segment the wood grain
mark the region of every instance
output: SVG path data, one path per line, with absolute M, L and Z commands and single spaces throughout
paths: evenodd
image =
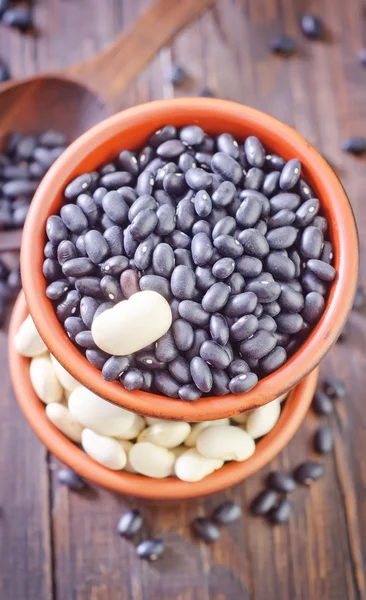
M 365 582 L 366 496 L 366 415 L 364 397 L 366 378 L 366 313 L 355 312 L 351 315 L 349 340 L 335 347 L 323 366 L 323 374 L 332 373 L 347 380 L 347 400 L 336 404 L 336 414 L 329 419 L 336 433 L 335 453 L 324 458 L 327 476 L 308 490 L 302 487 L 293 494 L 295 513 L 287 526 L 274 528 L 264 521 L 249 516 L 248 505 L 262 487 L 266 473 L 275 468 L 292 469 L 306 456 L 319 460 L 312 449 L 312 436 L 320 421 L 311 413 L 294 439 L 271 465 L 244 483 L 204 501 L 175 506 L 153 507 L 91 487 L 83 494 L 74 494 L 56 483 L 56 460 L 50 459 L 22 419 L 12 397 L 6 373 L 5 336 L 0 339 L 0 366 L 3 382 L 0 416 L 2 429 L 0 440 L 0 503 L 3 513 L 0 519 L 0 597 L 9 600 L 184 600 L 363 600 L 366 596 Z M 325 0 L 320 4 L 315 0 L 218 0 L 213 8 L 190 25 L 152 61 L 118 101 L 119 109 L 156 98 L 196 94 L 202 87 L 210 87 L 216 95 L 247 104 L 266 111 L 295 127 L 322 151 L 335 166 L 350 197 L 359 225 L 361 254 L 360 280 L 366 285 L 366 220 L 364 192 L 365 159 L 356 159 L 339 151 L 340 140 L 347 135 L 366 133 L 365 70 L 359 65 L 356 54 L 365 41 L 365 20 L 361 0 Z M 97 0 L 37 0 L 34 11 L 42 34 L 35 38 L 21 38 L 14 32 L 0 31 L 0 54 L 8 56 L 18 75 L 69 65 L 88 58 L 107 45 L 119 31 L 130 26 L 148 5 L 147 0 L 106 0 L 102 3 Z M 164 537 L 167 557 L 151 566 L 136 559 L 133 545 L 119 538 L 114 531 L 120 514 L 129 506 L 142 506 L 146 515 L 146 534 Z M 222 540 L 210 548 L 192 539 L 189 524 L 194 516 L 208 514 L 217 503 L 230 496 L 243 504 L 244 520 L 222 531 Z M 309 42 L 302 37 L 297 23 L 304 10 L 322 15 L 327 27 L 327 42 Z M 282 31 L 296 38 L 299 53 L 288 61 L 271 55 L 268 49 L 271 38 Z M 173 61 L 182 65 L 189 74 L 182 87 L 175 89 L 164 79 Z

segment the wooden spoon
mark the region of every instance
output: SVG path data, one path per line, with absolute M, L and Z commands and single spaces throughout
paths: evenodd
M 213 4 L 214 0 L 157 0 L 133 25 L 129 30 L 121 34 L 113 44 L 99 55 L 90 60 L 54 74 L 37 75 L 27 79 L 7 82 L 0 86 L 0 149 L 9 132 L 16 130 L 25 133 L 38 133 L 52 128 L 65 133 L 68 141 L 72 141 L 87 129 L 115 111 L 124 90 L 163 46 L 167 44 L 180 30 L 204 10 Z M 19 248 L 20 232 L 0 233 L 0 250 Z

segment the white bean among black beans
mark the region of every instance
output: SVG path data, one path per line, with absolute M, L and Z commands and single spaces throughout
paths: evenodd
M 48 284 L 46 292 L 70 338 L 108 381 L 118 380 L 129 390 L 141 389 L 192 402 L 204 395 L 240 394 L 250 390 L 259 380 L 284 365 L 291 354 L 297 351 L 323 313 L 329 288 L 336 276 L 327 220 L 321 213 L 321 204 L 301 174 L 301 164 L 296 157 L 289 160 L 268 152 L 257 137 L 249 136 L 242 144 L 229 133 L 211 137 L 197 125 L 187 125 L 180 130 L 168 124 L 152 135 L 144 148 L 137 152 L 122 150 L 115 160 L 104 165 L 97 171 L 81 174 L 67 185 L 60 214 L 49 217 L 46 228 L 47 239 L 43 272 Z M 91 330 L 94 320 L 103 312 L 136 293 L 150 289 L 162 295 L 170 305 L 173 320 L 169 331 L 152 345 L 123 357 L 107 355 L 94 344 Z M 31 148 L 59 149 L 62 140 L 51 141 L 45 133 L 41 140 L 21 139 L 17 152 L 34 158 Z M 18 184 L 29 183 L 18 175 Z

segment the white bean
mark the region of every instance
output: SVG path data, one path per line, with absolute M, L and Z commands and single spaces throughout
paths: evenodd
M 243 461 L 250 457 L 255 452 L 255 442 L 247 432 L 238 427 L 230 425 L 224 425 L 217 427 L 210 427 L 201 431 L 197 439 L 197 449 L 201 454 L 207 458 L 212 458 L 221 459 L 225 461 Z
M 201 455 L 195 448 L 192 448 L 187 450 L 177 458 L 175 465 L 175 475 L 180 479 L 187 482 L 196 482 L 201 480 L 223 466 L 223 460 L 219 459 L 207 458 Z
M 162 295 L 154 291 L 142 291 L 132 295 L 129 300 L 120 302 L 97 317 L 92 324 L 92 335 L 97 346 L 104 351 L 113 355 L 127 355 L 135 352 L 154 342 L 167 332 L 172 322 L 172 314 L 169 304 Z
M 69 397 L 68 406 L 71 413 L 74 418 L 85 427 L 92 430 L 101 435 L 119 437 L 123 438 L 124 434 L 128 432 L 134 423 L 135 417 L 133 413 L 111 403 L 106 401 L 84 387 L 80 386 L 73 391 Z
M 127 459 L 126 465 L 125 466 L 123 470 L 130 473 L 136 473 L 136 471 L 132 466 L 129 459 L 129 453 L 132 447 L 133 447 L 133 443 L 128 440 L 118 440 L 122 446 L 125 451 Z
M 147 428 L 141 432 L 138 438 L 138 442 L 144 442 L 142 441 L 150 442 L 168 449 L 174 448 L 182 444 L 190 433 L 192 427 L 186 422 L 162 421 Z
M 84 451 L 96 461 L 106 467 L 113 470 L 120 470 L 125 467 L 127 459 L 125 451 L 122 445 L 116 440 L 112 438 L 100 435 L 89 429 L 83 429 L 81 443 Z
M 81 385 L 57 360 L 52 354 L 51 356 L 51 360 L 55 370 L 57 376 L 63 388 L 69 392 L 71 392 Z
M 230 424 L 230 418 L 224 418 L 223 419 L 204 421 L 198 423 L 194 423 L 191 427 L 191 432 L 184 442 L 184 445 L 188 447 L 194 447 L 196 444 L 197 438 L 200 432 L 205 429 L 211 426 L 228 425 Z
M 61 402 L 63 398 L 63 389 L 57 377 L 49 355 L 44 354 L 33 358 L 32 358 L 29 372 L 32 385 L 39 399 L 46 404 L 54 402 Z
M 281 403 L 284 401 L 285 401 L 289 394 L 288 392 L 287 392 L 283 394 L 276 399 Z
M 248 417 L 250 413 L 250 411 L 247 411 L 233 416 L 232 415 L 231 420 L 238 424 L 243 425 L 247 422 Z
M 182 445 L 175 448 L 172 448 L 171 451 L 174 455 L 176 460 L 185 452 L 187 451 L 187 448 L 183 445 Z
M 132 413 L 134 418 L 132 423 L 130 427 L 121 437 L 123 440 L 129 440 L 137 438 L 140 433 L 145 427 L 146 426 L 145 419 L 141 416 L 137 414 Z
M 81 442 L 82 427 L 72 416 L 67 407 L 59 403 L 51 403 L 46 406 L 46 414 L 50 421 L 68 438 L 77 443 Z
M 276 399 L 252 411 L 246 423 L 245 428 L 249 435 L 254 439 L 256 439 L 265 435 L 271 431 L 277 422 L 280 415 L 281 409 L 280 401 Z
M 146 415 L 145 420 L 148 426 L 155 425 L 153 424 L 163 422 L 166 420 L 152 417 L 147 417 Z
M 142 442 L 134 444 L 129 453 L 129 457 L 132 467 L 139 473 L 146 476 L 156 478 L 162 478 L 169 477 L 172 473 L 175 460 L 175 456 L 173 453 L 166 449 L 149 442 Z
M 47 348 L 37 330 L 30 314 L 21 325 L 14 339 L 14 345 L 17 352 L 19 354 L 26 357 L 35 357 L 47 351 Z

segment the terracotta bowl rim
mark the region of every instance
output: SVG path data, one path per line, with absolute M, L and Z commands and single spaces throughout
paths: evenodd
M 34 198 L 24 230 L 22 249 L 22 275 L 24 289 L 30 311 L 38 329 L 47 346 L 63 366 L 82 383 L 101 396 L 127 409 L 150 416 L 180 420 L 195 421 L 222 418 L 262 405 L 292 388 L 317 366 L 338 338 L 351 308 L 357 283 L 358 244 L 354 219 L 351 206 L 340 182 L 330 166 L 308 141 L 293 129 L 267 114 L 239 104 L 223 100 L 203 98 L 179 98 L 148 103 L 121 112 L 103 121 L 88 131 L 70 145 L 45 176 Z M 251 392 L 236 396 L 232 395 L 203 398 L 193 404 L 145 392 L 128 392 L 118 382 L 110 383 L 104 381 L 100 372 L 89 363 L 68 339 L 57 319 L 51 303 L 44 294 L 45 284 L 42 274 L 36 266 L 43 255 L 45 211 L 55 193 L 55 186 L 59 180 L 64 181 L 78 164 L 97 147 L 108 142 L 118 132 L 149 123 L 154 131 L 154 124 L 170 122 L 181 124 L 193 120 L 195 114 L 198 121 L 208 117 L 221 122 L 226 119 L 261 135 L 267 135 L 286 158 L 296 155 L 301 159 L 305 173 L 312 186 L 316 179 L 315 190 L 323 200 L 323 206 L 329 214 L 334 246 L 337 277 L 331 289 L 326 309 L 320 321 L 300 349 L 285 365 L 259 382 Z
M 17 399 L 23 414 L 37 436 L 43 443 L 57 458 L 84 478 L 117 493 L 148 499 L 173 501 L 192 498 L 211 494 L 236 484 L 258 471 L 273 459 L 287 444 L 300 426 L 309 408 L 318 379 L 318 368 L 309 374 L 290 394 L 283 407 L 280 418 L 273 430 L 258 442 L 254 456 L 241 463 L 230 463 L 201 481 L 194 483 L 186 483 L 176 478 L 162 479 L 154 479 L 121 471 L 112 471 L 97 463 L 56 428 L 47 418 L 44 405 L 34 392 L 29 375 L 29 359 L 21 356 L 14 350 L 14 337 L 20 325 L 28 314 L 24 293 L 20 293 L 12 314 L 9 330 L 8 349 L 11 379 Z

